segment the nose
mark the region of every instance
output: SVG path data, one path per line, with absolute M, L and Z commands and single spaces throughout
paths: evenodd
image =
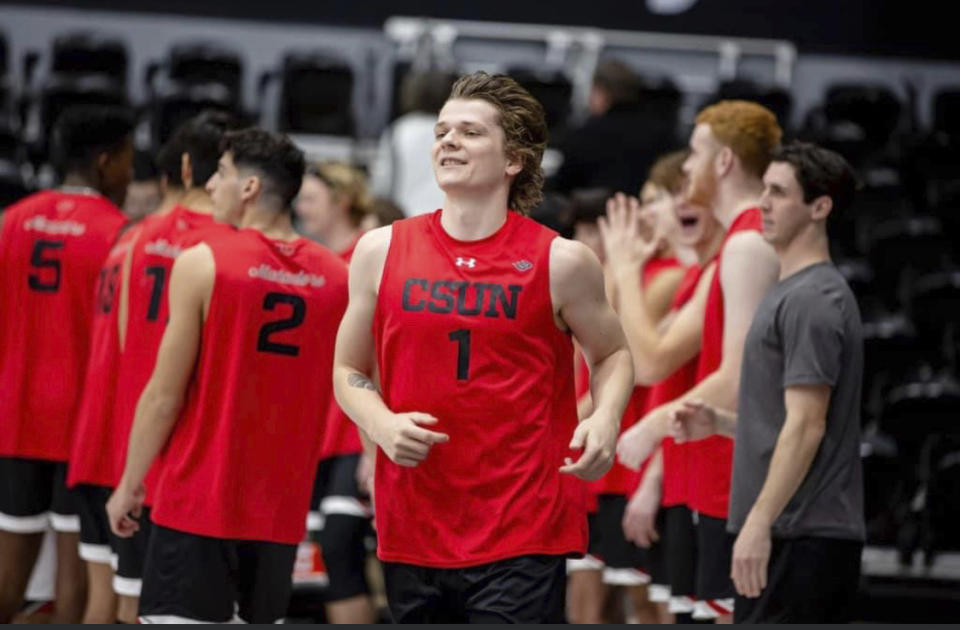
M 457 134 L 455 129 L 448 129 L 440 139 L 440 143 L 442 147 L 447 147 L 456 148 L 458 145 L 458 141 Z
M 215 172 L 207 181 L 204 187 L 208 194 L 212 194 L 214 190 L 215 186 L 215 179 L 217 178 L 217 174 Z

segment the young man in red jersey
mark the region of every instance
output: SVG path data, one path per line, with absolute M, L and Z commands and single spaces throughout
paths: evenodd
M 622 197 L 614 198 L 601 225 L 610 273 L 615 280 L 619 303 L 619 313 L 634 360 L 636 383 L 650 386 L 641 414 L 683 393 L 693 385 L 702 332 L 704 306 L 714 267 L 713 260 L 722 242 L 724 230 L 708 208 L 691 205 L 681 197 L 687 181 L 681 169 L 687 152 L 678 152 L 662 158 L 651 172 L 651 181 L 657 189 L 643 206 Z M 675 615 L 678 622 L 688 622 L 693 611 L 695 537 L 686 495 L 686 447 L 675 447 L 668 437 L 648 463 L 624 510 L 622 525 L 626 539 L 648 549 L 651 571 L 650 599 L 668 603 L 660 612 Z M 656 251 L 657 243 L 643 236 L 639 227 L 643 214 L 659 215 L 662 221 L 672 222 L 676 227 L 662 231 L 676 234 L 669 239 L 678 255 L 686 251 L 694 260 L 674 294 L 662 326 L 649 315 L 645 305 L 650 298 L 647 289 L 633 280 L 646 266 L 646 259 Z
M 638 466 L 668 434 L 671 414 L 686 400 L 700 399 L 722 409 L 736 409 L 744 341 L 758 303 L 776 281 L 780 266 L 774 251 L 761 235 L 762 219 L 758 203 L 763 187 L 762 176 L 780 142 L 781 131 L 774 115 L 762 106 L 747 101 L 725 101 L 702 110 L 690 141 L 690 155 L 683 167 L 690 180 L 688 195 L 692 203 L 709 206 L 728 232 L 717 258 L 717 267 L 706 297 L 701 347 L 695 386 L 680 398 L 655 408 L 619 440 L 618 455 L 626 465 Z M 727 620 L 732 619 L 734 590 L 729 571 L 732 540 L 726 531 L 732 461 L 733 440 L 717 435 L 691 445 L 689 503 L 693 513 L 698 537 L 696 618 Z
M 88 356 L 98 274 L 126 218 L 114 202 L 121 203 L 132 174 L 134 120 L 129 111 L 85 106 L 64 112 L 54 129 L 54 156 L 65 175 L 63 187 L 35 194 L 9 207 L 0 219 L 0 387 L 0 511 L 0 622 L 8 622 L 19 607 L 48 523 L 57 531 L 58 562 L 56 622 L 68 623 L 80 622 L 86 596 L 86 573 L 78 556 L 79 526 L 72 494 L 66 488 L 67 463 Z
M 346 266 L 335 254 L 297 235 L 292 228 L 290 204 L 299 188 L 304 170 L 304 155 L 286 137 L 253 128 L 225 134 L 218 169 L 207 185 L 214 203 L 214 218 L 236 227 L 206 234 L 204 242 L 183 252 L 174 263 L 169 288 L 169 322 L 163 335 L 153 374 L 138 402 L 123 477 L 106 507 L 113 532 L 124 537 L 136 532 L 145 494 L 144 480 L 159 452 L 164 449 L 163 463 L 154 491 L 153 522 L 140 601 L 140 617 L 145 622 L 227 621 L 276 622 L 284 616 L 289 600 L 296 548 L 303 535 L 321 437 L 318 413 L 330 400 L 333 343 L 347 301 Z
M 183 123 L 159 153 L 158 160 L 163 176 L 166 203 L 154 214 L 147 217 L 121 238 L 101 272 L 92 351 L 75 436 L 67 485 L 76 487 L 81 526 L 81 557 L 87 562 L 90 585 L 85 619 L 90 622 L 136 622 L 143 561 L 149 536 L 149 507 L 145 507 L 140 522 L 142 530 L 130 539 L 111 537 L 104 505 L 120 478 L 135 404 L 151 372 L 167 317 L 166 282 L 176 254 L 199 241 L 206 231 L 218 225 L 212 218 L 212 203 L 203 186 L 216 169 L 220 153 L 219 146 L 223 133 L 235 125 L 231 116 L 218 112 L 205 112 Z
M 597 479 L 610 468 L 619 423 L 633 384 L 629 354 L 616 316 L 605 299 L 600 261 L 582 244 L 561 238 L 523 215 L 540 200 L 543 177 L 539 164 L 547 141 L 543 108 L 511 78 L 479 72 L 459 78 L 438 117 L 432 154 L 434 171 L 445 198 L 443 209 L 375 230 L 362 237 L 351 264 L 351 301 L 338 336 L 334 384 L 341 407 L 378 446 L 375 476 L 376 523 L 390 609 L 396 621 L 559 622 L 564 618 L 565 558 L 586 549 L 585 480 Z M 577 339 L 591 366 L 594 413 L 577 423 L 571 334 Z M 372 382 L 375 356 L 383 394 Z

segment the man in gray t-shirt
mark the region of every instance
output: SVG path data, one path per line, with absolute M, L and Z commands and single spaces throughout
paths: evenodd
M 859 419 L 863 357 L 860 314 L 854 296 L 830 260 L 825 222 L 830 213 L 849 209 L 856 183 L 849 165 L 837 154 L 810 144 L 796 143 L 780 150 L 765 173 L 761 207 L 764 218 L 764 238 L 774 246 L 780 260 L 780 281 L 764 298 L 756 312 L 744 345 L 738 415 L 692 404 L 675 416 L 674 431 L 679 439 L 699 439 L 713 431 L 735 436 L 734 456 L 728 530 L 736 535 L 731 572 L 738 594 L 734 608 L 735 622 L 849 622 L 856 594 L 863 541 L 865 537 Z

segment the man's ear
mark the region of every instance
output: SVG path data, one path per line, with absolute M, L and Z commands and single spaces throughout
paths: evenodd
M 257 197 L 261 193 L 262 185 L 262 181 L 259 175 L 251 174 L 243 178 L 243 183 L 241 189 L 241 199 L 244 201 L 248 201 Z
M 507 160 L 506 174 L 511 177 L 514 177 L 520 173 L 523 169 L 523 165 L 522 160 L 518 157 L 512 157 L 509 155 L 507 156 L 508 162 Z
M 731 148 L 727 146 L 723 146 L 716 154 L 714 158 L 714 163 L 717 176 L 721 177 L 729 173 L 734 164 L 735 156 Z
M 833 210 L 833 203 L 832 198 L 827 195 L 823 195 L 814 200 L 811 213 L 811 218 L 815 221 L 823 221 L 827 219 Z
M 186 191 L 193 187 L 193 183 L 192 164 L 188 153 L 184 152 L 181 156 L 181 181 L 183 182 L 183 186 Z

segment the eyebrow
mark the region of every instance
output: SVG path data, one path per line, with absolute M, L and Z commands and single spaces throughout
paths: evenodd
M 487 128 L 482 122 L 466 120 L 467 121 L 460 121 L 452 123 L 445 121 L 440 121 L 434 125 L 434 129 L 438 130 L 442 128 L 455 127 L 462 127 Z

